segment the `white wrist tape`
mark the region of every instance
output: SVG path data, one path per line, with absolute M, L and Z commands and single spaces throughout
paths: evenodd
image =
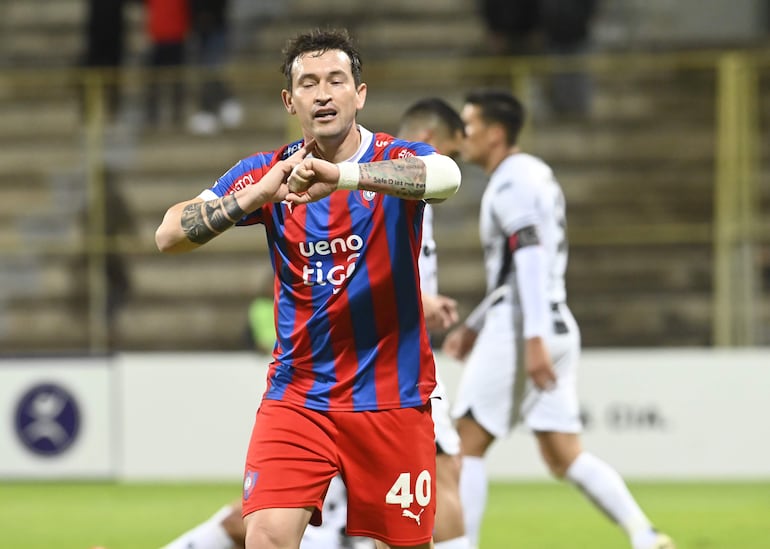
M 360 174 L 359 164 L 352 162 L 344 162 L 336 164 L 340 173 L 336 188 L 343 190 L 358 190 Z
M 458 190 L 461 182 L 461 173 L 459 168 L 455 162 L 450 157 L 438 154 L 417 157 L 426 165 L 426 173 L 425 192 L 423 198 L 428 199 L 432 198 L 443 199 L 450 197 Z

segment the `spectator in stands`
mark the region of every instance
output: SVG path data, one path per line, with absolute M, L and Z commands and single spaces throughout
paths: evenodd
M 193 41 L 196 62 L 203 71 L 201 87 L 199 93 L 199 110 L 189 119 L 189 129 L 194 134 L 214 134 L 221 128 L 233 128 L 242 124 L 243 112 L 241 105 L 234 97 L 222 74 L 222 70 L 227 58 L 229 42 L 228 0 L 190 0 L 192 31 L 191 37 Z
M 524 55 L 534 53 L 537 49 L 537 31 L 539 26 L 538 13 L 538 0 L 480 0 L 479 8 L 487 30 L 487 53 L 494 55 Z
M 106 78 L 105 89 L 107 113 L 110 118 L 114 118 L 118 113 L 120 106 L 120 88 L 119 75 L 117 71 L 122 65 L 124 60 L 124 31 L 125 27 L 124 12 L 125 0 L 88 0 L 85 30 L 85 51 L 80 64 L 87 68 L 93 68 L 106 69 L 104 74 Z
M 149 77 L 146 108 L 147 122 L 154 127 L 159 124 L 161 115 L 160 106 L 161 96 L 170 93 L 169 101 L 172 122 L 176 125 L 181 125 L 184 107 L 184 87 L 182 75 L 180 71 L 185 61 L 186 42 L 189 30 L 189 11 L 188 0 L 145 0 L 146 10 L 146 26 L 150 44 L 148 64 L 152 72 Z M 176 73 L 167 69 L 177 69 Z
M 545 35 L 545 54 L 576 57 L 588 53 L 591 46 L 591 23 L 595 13 L 597 4 L 596 0 L 540 0 L 540 23 Z M 557 114 L 585 114 L 590 111 L 593 92 L 593 83 L 590 74 L 580 70 L 571 70 L 553 74 L 550 83 L 549 97 L 551 106 Z
M 588 52 L 591 45 L 591 23 L 597 8 L 597 0 L 481 0 L 480 9 L 487 28 L 487 52 L 494 55 L 541 55 L 578 56 Z M 589 75 L 577 69 L 553 74 L 550 80 L 548 98 L 551 107 L 557 114 L 584 114 L 590 111 L 593 84 Z

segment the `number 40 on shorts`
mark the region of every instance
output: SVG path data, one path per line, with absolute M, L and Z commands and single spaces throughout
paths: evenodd
M 408 508 L 415 500 L 419 506 L 424 507 L 430 503 L 431 499 L 431 476 L 429 471 L 423 470 L 417 477 L 413 487 L 411 480 L 411 473 L 405 472 L 400 474 L 386 495 L 385 500 L 387 504 L 397 504 L 404 508 Z

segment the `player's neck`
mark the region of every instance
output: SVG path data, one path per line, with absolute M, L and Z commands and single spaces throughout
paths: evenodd
M 334 139 L 324 140 L 319 138 L 313 151 L 313 156 L 335 163 L 341 162 L 345 161 L 354 156 L 361 143 L 361 136 L 357 125 L 354 125 L 351 131 L 347 133 L 342 140 Z
M 508 157 L 521 152 L 517 144 L 510 147 L 501 147 L 490 152 L 484 167 L 486 174 L 489 175 L 494 172 L 501 163 Z

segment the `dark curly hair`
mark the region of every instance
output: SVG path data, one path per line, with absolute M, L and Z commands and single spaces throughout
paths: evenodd
M 296 58 L 310 52 L 318 52 L 322 53 L 332 50 L 339 50 L 343 52 L 349 57 L 351 64 L 351 70 L 356 87 L 361 83 L 362 64 L 360 55 L 346 29 L 331 29 L 327 30 L 315 29 L 314 30 L 301 34 L 288 41 L 283 51 L 284 58 L 281 70 L 286 78 L 288 91 L 292 89 L 292 67 Z

